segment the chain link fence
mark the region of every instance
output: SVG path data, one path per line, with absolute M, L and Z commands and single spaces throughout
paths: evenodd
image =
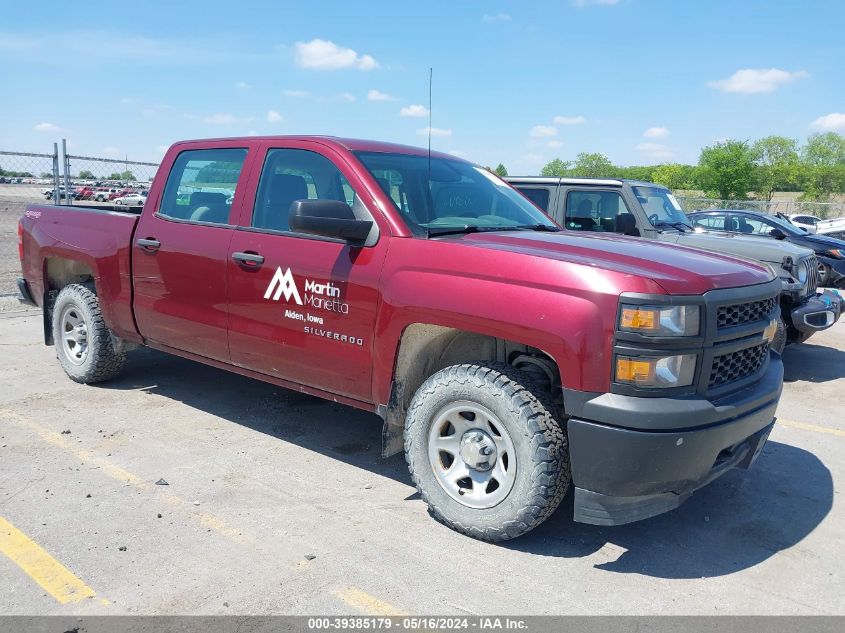
M 690 197 L 678 195 L 676 196 L 684 211 L 689 212 L 697 210 L 718 209 L 735 209 L 754 210 L 773 215 L 779 213 L 786 215 L 801 214 L 811 215 L 824 219 L 836 218 L 845 216 L 845 202 L 810 202 L 791 200 L 758 201 L 752 200 L 743 201 L 731 200 L 724 200 L 701 197 Z

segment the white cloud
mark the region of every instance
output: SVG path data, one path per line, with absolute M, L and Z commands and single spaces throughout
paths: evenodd
M 278 111 L 272 110 L 268 110 L 266 117 L 267 121 L 271 123 L 277 123 L 283 121 L 283 117 Z
M 551 140 L 546 143 L 546 146 L 550 148 L 558 148 L 563 147 L 564 143 L 558 140 Z
M 655 143 L 647 142 L 636 145 L 635 149 L 650 158 L 657 159 L 666 159 L 674 157 L 674 152 L 668 146 Z
M 338 97 L 340 99 L 347 102 L 352 102 L 356 101 L 356 96 L 348 92 L 344 92 L 339 94 Z
M 166 153 L 169 148 L 169 146 L 165 145 L 158 145 L 156 148 L 157 152 L 159 155 L 163 155 Z
M 251 87 L 251 85 L 244 81 L 239 81 L 235 83 L 235 86 L 240 89 L 246 89 Z
M 213 125 L 229 125 L 239 122 L 238 118 L 231 114 L 225 113 L 215 113 L 215 114 L 204 117 L 202 122 Z
M 411 105 L 401 108 L 399 114 L 403 117 L 413 117 L 420 118 L 425 117 L 429 115 L 429 109 L 422 105 Z
M 427 136 L 430 132 L 432 137 L 448 137 L 452 135 L 452 130 L 448 129 L 433 127 L 429 128 L 428 127 L 417 130 L 417 134 L 421 136 Z
M 498 13 L 496 14 L 485 14 L 482 19 L 484 22 L 489 23 L 511 21 L 511 16 L 506 13 Z
M 292 90 L 288 89 L 283 91 L 286 96 L 298 98 L 303 98 L 309 96 L 308 92 L 304 90 Z
M 826 131 L 834 131 L 845 130 L 845 113 L 830 113 L 830 114 L 818 117 L 810 124 L 814 128 Z
M 333 70 L 350 68 L 364 71 L 368 71 L 379 67 L 377 62 L 371 55 L 360 55 L 352 49 L 339 46 L 330 41 L 315 38 L 309 42 L 299 42 L 295 43 L 297 65 L 303 68 L 318 70 Z
M 51 123 L 46 122 L 42 122 L 34 126 L 34 130 L 40 132 L 61 132 L 62 130 L 61 128 Z
M 646 130 L 643 134 L 644 137 L 649 138 L 664 138 L 670 135 L 670 130 L 665 127 L 651 127 Z
M 573 0 L 574 6 L 579 7 L 585 7 L 593 5 L 613 6 L 619 4 L 620 0 Z
M 576 125 L 583 124 L 587 122 L 586 118 L 582 116 L 554 116 L 553 123 L 557 125 Z
M 109 146 L 102 149 L 101 152 L 104 156 L 109 157 L 116 157 L 121 155 L 120 149 L 113 147 Z
M 370 89 L 367 94 L 367 99 L 370 101 L 396 101 L 398 97 L 395 97 L 387 93 L 385 93 L 375 89 Z
M 532 127 L 529 133 L 531 137 L 540 138 L 556 136 L 558 133 L 558 129 L 552 126 L 540 125 L 536 125 Z
M 781 86 L 809 76 L 806 71 L 797 71 L 793 72 L 772 68 L 770 69 L 744 69 L 736 71 L 730 78 L 707 82 L 709 87 L 723 91 L 747 94 L 755 94 L 772 92 Z
M 456 149 L 454 150 L 449 150 L 448 153 L 457 157 L 462 158 L 466 158 L 468 154 L 465 151 Z

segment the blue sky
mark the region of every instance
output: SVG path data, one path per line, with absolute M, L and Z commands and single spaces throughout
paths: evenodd
M 503 162 L 512 173 L 530 174 L 555 157 L 571 159 L 580 151 L 600 151 L 619 164 L 649 164 L 672 161 L 695 162 L 701 147 L 723 138 L 752 139 L 777 132 L 803 140 L 811 131 L 845 131 L 845 2 L 750 0 L 569 0 L 525 2 L 498 0 L 277 2 L 171 1 L 135 2 L 118 9 L 114 2 L 39 2 L 37 12 L 23 2 L 5 6 L 0 30 L 0 149 L 47 152 L 54 141 L 66 136 L 74 153 L 156 161 L 169 144 L 179 139 L 237 135 L 318 133 L 378 139 L 423 146 L 426 141 L 429 66 L 434 67 L 433 146 L 487 165 Z

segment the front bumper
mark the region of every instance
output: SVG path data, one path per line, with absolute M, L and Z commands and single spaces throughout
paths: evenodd
M 831 293 L 826 293 L 811 297 L 805 302 L 793 308 L 790 312 L 791 325 L 801 333 L 811 333 L 827 329 L 833 325 L 840 317 L 842 310 L 842 301 L 840 297 Z
M 685 399 L 651 398 L 607 394 L 579 403 L 579 413 L 590 416 L 573 415 L 568 422 L 568 430 L 573 484 L 575 489 L 575 521 L 598 525 L 619 525 L 651 517 L 676 508 L 695 491 L 734 467 L 748 469 L 759 455 L 773 425 L 775 411 L 782 389 L 783 367 L 778 356 L 773 355 L 765 373 L 757 383 L 714 402 L 698 397 Z M 627 419 L 625 428 L 618 423 Z

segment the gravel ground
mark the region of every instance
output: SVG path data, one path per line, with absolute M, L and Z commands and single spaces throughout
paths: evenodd
M 488 614 L 845 614 L 845 511 L 839 491 L 845 474 L 845 325 L 841 324 L 786 352 L 787 380 L 772 437 L 752 471 L 733 471 L 697 493 L 675 512 L 634 524 L 609 529 L 572 523 L 571 497 L 545 524 L 527 536 L 502 545 L 485 544 L 457 534 L 432 520 L 415 492 L 401 456 L 379 459 L 380 421 L 375 416 L 149 350 L 133 352 L 121 377 L 101 386 L 81 386 L 64 377 L 51 348 L 42 345 L 40 313 L 18 309 L 0 316 L 3 363 L 0 367 L 0 516 L 71 571 L 90 593 L 62 605 L 10 559 L 0 555 L 1 614 Z

